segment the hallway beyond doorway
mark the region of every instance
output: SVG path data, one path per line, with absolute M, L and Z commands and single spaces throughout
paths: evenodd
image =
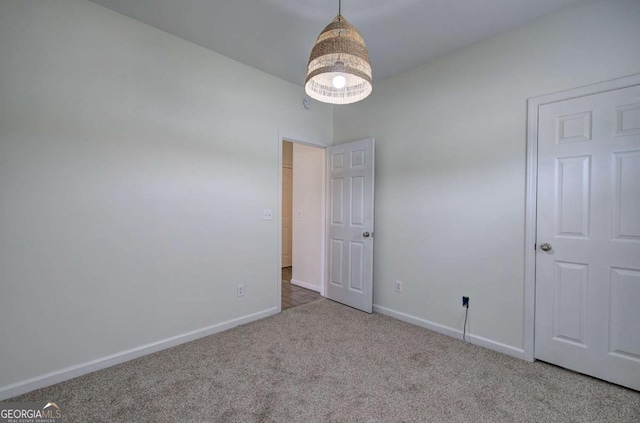
M 311 290 L 294 285 L 290 283 L 292 274 L 292 267 L 282 267 L 282 295 L 281 299 L 282 303 L 282 310 L 284 310 L 319 300 L 323 298 L 319 293 Z

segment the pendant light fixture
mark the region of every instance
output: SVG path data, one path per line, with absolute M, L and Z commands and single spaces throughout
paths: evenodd
M 339 0 L 339 12 L 337 16 L 320 34 L 313 48 L 310 56 L 305 84 L 305 92 L 311 97 L 322 102 L 334 104 L 349 104 L 365 99 L 372 91 L 372 73 L 369 54 L 363 38 L 359 31 L 341 15 L 341 0 Z

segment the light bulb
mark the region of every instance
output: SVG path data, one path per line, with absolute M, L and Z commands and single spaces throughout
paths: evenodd
M 332 81 L 333 85 L 336 89 L 343 89 L 346 84 L 346 78 L 342 75 L 339 74 L 334 77 Z

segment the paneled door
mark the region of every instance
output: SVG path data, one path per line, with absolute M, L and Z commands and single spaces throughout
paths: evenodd
M 329 197 L 327 239 L 328 277 L 326 294 L 328 298 L 369 313 L 372 312 L 373 291 L 374 203 L 374 139 L 367 139 L 333 146 L 327 149 L 327 172 Z
M 640 85 L 627 88 L 581 97 L 540 106 L 538 126 L 538 196 L 536 262 L 535 342 L 535 358 L 640 391 Z

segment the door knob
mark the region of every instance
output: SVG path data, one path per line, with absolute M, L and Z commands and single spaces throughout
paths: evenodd
M 542 251 L 550 251 L 552 248 L 551 244 L 547 243 L 542 243 L 540 247 Z
M 363 235 L 364 238 L 368 238 L 370 235 L 370 233 L 368 232 L 364 232 Z

